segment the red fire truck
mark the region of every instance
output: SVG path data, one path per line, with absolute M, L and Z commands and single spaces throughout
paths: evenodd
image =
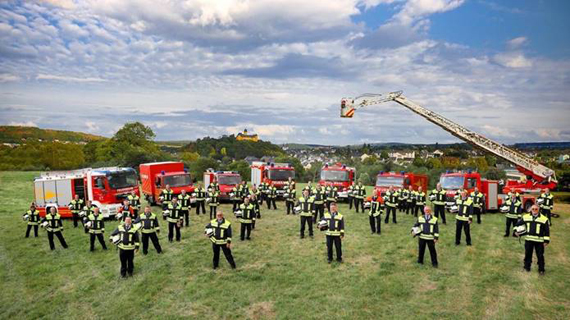
M 55 207 L 61 216 L 65 218 L 71 217 L 71 213 L 68 205 L 76 195 L 85 200 L 91 200 L 94 205 L 100 208 L 101 213 L 105 217 L 113 216 L 117 213 L 122 201 L 133 191 L 138 195 L 139 193 L 138 178 L 135 170 L 131 168 L 127 168 L 111 167 L 112 168 L 101 168 L 93 169 L 89 168 L 69 171 L 55 171 L 42 173 L 40 176 L 34 179 L 34 186 L 35 202 L 38 207 L 41 217 L 45 216 L 46 211 L 51 207 Z
M 385 172 L 381 171 L 377 176 L 375 188 L 379 195 L 384 195 L 391 185 L 397 190 L 400 189 L 408 189 L 410 185 L 416 192 L 421 185 L 423 191 L 427 193 L 428 181 L 428 175 L 405 172 L 403 171 L 399 173 L 393 172 Z
M 295 180 L 295 171 L 294 167 L 290 164 L 286 163 L 273 163 L 257 162 L 253 162 L 251 166 L 251 183 L 257 185 L 258 187 L 260 183 L 264 182 L 275 186 L 277 189 L 278 196 L 282 196 L 285 192 L 284 188 L 289 178 Z
M 204 185 L 206 189 L 207 189 L 211 182 L 212 183 L 215 177 L 220 189 L 220 198 L 226 200 L 230 198 L 229 195 L 234 187 L 241 183 L 242 179 L 239 173 L 235 171 L 215 171 L 212 169 L 208 169 L 204 174 Z
M 191 175 L 184 168 L 184 164 L 181 162 L 156 162 L 154 163 L 149 163 L 141 164 L 139 168 L 140 172 L 142 187 L 142 192 L 144 196 L 149 203 L 154 205 L 159 197 L 163 189 L 169 184 L 175 195 L 177 195 L 183 190 L 190 194 L 194 191 Z
M 322 167 L 321 171 L 319 185 L 325 186 L 331 184 L 338 189 L 339 198 L 348 198 L 348 188 L 353 182 L 355 178 L 355 168 L 349 167 L 340 163 L 330 166 L 326 164 Z

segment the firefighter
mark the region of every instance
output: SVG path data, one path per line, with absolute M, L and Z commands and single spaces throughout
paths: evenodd
M 162 190 L 160 196 L 160 201 L 161 199 L 163 209 L 167 208 L 168 206 L 171 202 L 174 197 L 174 193 L 171 189 L 169 184 L 168 184 L 164 187 L 166 188 Z
M 140 211 L 140 209 L 141 203 L 140 198 L 136 193 L 135 191 L 132 191 L 130 195 L 128 195 L 127 199 L 129 202 L 129 203 L 133 208 L 133 213 L 135 218 L 135 220 L 138 215 Z
M 240 186 L 240 195 L 241 195 L 240 199 L 240 203 L 241 205 L 244 201 L 244 199 L 250 195 L 250 190 L 248 186 L 246 181 L 242 181 L 242 182 Z
M 85 205 L 82 210 L 84 213 L 85 211 L 85 218 L 92 214 L 94 208 L 96 208 L 96 206 L 92 204 L 91 200 L 87 200 Z M 85 223 L 86 219 L 83 219 L 82 222 L 84 226 L 84 232 L 88 234 L 89 230 L 85 225 Z
M 408 213 L 407 210 L 408 200 L 411 195 L 408 189 L 402 188 L 399 192 L 399 211 Z
M 249 202 L 249 198 L 245 198 L 243 204 L 241 204 L 239 208 L 242 213 L 242 215 L 239 220 L 241 225 L 240 234 L 240 240 L 243 241 L 246 239 L 251 241 L 251 233 L 253 220 L 255 213 L 255 209 L 254 205 Z
M 220 192 L 220 188 L 216 178 L 214 177 L 212 181 L 208 186 L 207 190 L 208 192 L 214 190 Z
M 55 207 L 50 207 L 49 212 L 41 221 L 41 224 L 47 222 L 46 229 L 48 237 L 49 244 L 51 250 L 55 250 L 54 240 L 53 239 L 55 235 L 64 249 L 69 248 L 62 234 L 63 226 L 61 218 Z
M 194 193 L 196 200 L 196 215 L 197 215 L 201 214 L 200 213 L 201 210 L 204 215 L 206 213 L 205 206 L 205 202 L 206 196 L 207 194 L 205 189 L 203 188 L 201 183 L 197 183 L 197 187 L 194 191 Z
M 308 190 L 309 191 L 309 195 L 312 195 L 313 189 L 311 181 L 307 181 L 309 182 L 307 184 L 303 190 L 304 192 L 304 190 Z
M 519 220 L 518 225 L 526 225 L 525 251 L 524 266 L 525 271 L 530 272 L 531 268 L 533 251 L 536 251 L 536 255 L 537 257 L 539 274 L 543 275 L 545 272 L 545 267 L 544 252 L 546 247 L 550 242 L 550 233 L 548 219 L 547 217 L 539 213 L 539 208 L 536 204 L 531 207 L 531 213 L 524 214 L 521 220 Z M 517 237 L 522 235 L 516 233 Z
M 473 201 L 473 210 L 475 214 L 477 217 L 477 223 L 481 225 L 481 215 L 483 212 L 485 204 L 485 201 L 484 194 L 478 191 L 480 190 L 476 187 L 475 187 L 473 192 L 470 195 Z
M 132 206 L 130 205 L 128 200 L 124 199 L 126 200 L 123 200 L 123 204 L 119 209 L 120 214 L 121 212 L 121 220 L 124 222 L 127 216 L 133 218 L 134 214 L 134 210 Z
M 332 263 L 333 253 L 333 244 L 336 251 L 337 262 L 342 262 L 342 251 L 341 242 L 344 237 L 345 232 L 344 227 L 344 219 L 343 215 L 339 213 L 336 202 L 332 202 L 330 205 L 330 212 L 325 213 L 323 219 L 320 221 L 325 221 L 327 226 L 326 233 L 325 231 L 326 237 L 328 263 Z
M 124 222 L 125 223 L 119 225 L 111 234 L 112 237 L 118 235 L 119 235 L 119 241 L 118 245 L 119 251 L 119 256 L 121 264 L 121 268 L 120 271 L 121 277 L 126 278 L 128 273 L 128 276 L 132 276 L 134 271 L 134 258 L 135 250 L 137 253 L 140 245 L 139 240 L 139 234 L 136 228 L 132 225 L 132 221 L 131 217 L 127 217 Z
M 398 223 L 397 222 L 396 212 L 397 210 L 396 209 L 398 205 L 399 197 L 399 192 L 395 190 L 393 186 L 391 185 L 386 193 L 384 197 L 386 205 L 386 216 L 384 221 L 386 224 L 390 222 L 389 221 L 390 213 L 392 213 L 392 219 L 394 224 Z
M 382 200 L 378 195 L 377 191 L 374 191 L 370 203 L 370 208 L 368 213 L 369 217 L 369 221 L 372 234 L 381 234 L 381 215 L 384 209 L 384 204 Z
M 276 210 L 277 210 L 276 203 L 277 193 L 277 189 L 272 183 L 268 188 L 267 199 L 267 203 L 268 209 L 271 209 L 271 205 L 273 205 L 273 209 Z
M 359 207 L 364 214 L 364 199 L 366 195 L 366 191 L 365 186 L 363 186 L 361 181 L 359 181 L 357 185 L 353 188 L 354 204 L 357 214 L 359 211 Z
M 509 237 L 511 230 L 511 224 L 513 228 L 516 226 L 517 222 L 521 217 L 522 209 L 522 203 L 517 199 L 515 194 L 512 194 L 510 198 L 504 204 L 508 207 L 508 211 L 505 215 L 506 219 L 506 226 L 505 233 L 504 237 Z M 513 231 L 513 236 L 517 236 L 514 233 Z
M 232 202 L 232 211 L 235 212 L 239 206 L 241 197 L 241 185 L 239 184 L 235 186 L 232 189 L 230 197 L 230 201 Z
M 295 181 L 292 180 L 292 177 L 289 177 L 287 182 L 286 183 L 284 187 L 286 191 L 287 190 L 288 190 L 295 187 Z
M 314 200 L 314 210 L 313 223 L 316 223 L 318 219 L 319 221 L 323 218 L 324 214 L 324 211 L 326 194 L 324 190 L 320 184 L 318 184 L 313 194 Z
M 434 200 L 432 200 L 433 206 L 434 204 L 435 217 L 439 219 L 441 215 L 442 223 L 446 224 L 445 208 L 446 192 L 446 191 L 442 188 L 440 183 L 436 184 L 436 189 L 432 190 L 430 196 L 434 198 Z
M 139 223 L 142 237 L 142 249 L 143 255 L 147 255 L 148 251 L 149 237 L 152 242 L 154 247 L 158 254 L 162 253 L 162 249 L 159 242 L 158 235 L 160 231 L 159 222 L 157 217 L 152 211 L 150 206 L 146 206 L 143 214 L 139 215 L 138 219 L 133 223 L 138 225 Z
M 222 250 L 227 260 L 233 269 L 236 269 L 236 265 L 233 257 L 231 251 L 231 243 L 232 233 L 231 222 L 225 219 L 223 214 L 221 210 L 217 211 L 215 219 L 211 220 L 209 224 L 206 227 L 206 229 L 212 229 L 212 233 L 210 235 L 206 234 L 210 239 L 212 243 L 213 253 L 213 268 L 217 269 L 219 265 L 219 257 L 220 249 Z
M 34 229 L 34 237 L 38 238 L 38 231 L 40 219 L 39 211 L 36 208 L 35 204 L 31 204 L 30 208 L 23 216 L 24 218 L 27 222 L 27 227 L 25 235 L 25 238 L 28 238 L 31 230 Z
M 467 196 L 467 191 L 463 190 L 459 199 L 456 200 L 456 204 L 458 208 L 458 211 L 456 215 L 456 233 L 455 244 L 458 245 L 460 244 L 462 232 L 464 230 L 466 238 L 466 242 L 467 246 L 471 246 L 470 224 L 472 223 L 473 203 L 473 199 Z
M 74 228 L 78 227 L 79 213 L 83 207 L 84 203 L 84 200 L 79 198 L 79 194 L 76 194 L 69 204 L 68 207 L 70 208 L 72 215 Z
M 259 184 L 260 198 L 259 196 L 260 204 L 261 206 L 265 200 L 266 202 L 267 200 L 267 191 L 268 185 L 266 182 L 262 182 Z
M 168 206 L 168 212 L 167 219 L 169 229 L 168 236 L 169 242 L 173 242 L 174 236 L 174 230 L 176 233 L 176 241 L 179 242 L 181 241 L 180 227 L 183 222 L 183 217 L 181 207 L 179 203 L 177 198 L 172 198 L 171 202 Z
M 540 205 L 540 213 L 548 218 L 549 224 L 551 226 L 552 226 L 551 217 L 554 203 L 553 198 L 553 196 L 548 188 L 545 188 L 539 198 L 540 199 L 542 199 L 542 203 Z
M 330 212 L 331 208 L 330 208 L 332 203 L 336 203 L 338 199 L 338 189 L 331 184 L 333 183 L 329 183 L 327 187 L 325 189 L 326 197 L 326 201 L 327 211 Z
M 208 198 L 210 199 L 208 203 L 208 205 L 210 209 L 210 219 L 214 219 L 216 216 L 217 209 L 219 205 L 219 191 L 218 191 L 213 188 L 208 192 Z
M 300 218 L 300 224 L 301 222 L 300 231 L 300 237 L 302 240 L 305 236 L 305 225 L 308 223 L 309 235 L 312 239 L 313 235 L 313 212 L 315 211 L 314 206 L 314 197 L 311 197 L 308 190 L 304 190 L 302 195 L 297 201 L 296 207 L 297 206 L 301 207 Z
M 425 249 L 426 245 L 428 246 L 430 253 L 431 261 L 434 268 L 438 267 L 437 253 L 436 250 L 435 245 L 438 241 L 439 235 L 438 218 L 432 216 L 431 212 L 431 208 L 429 206 L 425 206 L 423 210 L 423 214 L 418 217 L 417 221 L 414 225 L 414 227 L 419 227 L 421 232 L 418 237 L 419 247 L 418 263 L 423 264 Z
M 414 191 L 412 186 L 409 186 L 408 189 L 408 197 L 406 200 L 406 208 L 405 210 L 406 214 L 411 214 L 413 215 L 415 207 L 415 204 L 416 192 Z
M 252 230 L 254 230 L 256 225 L 256 220 L 261 218 L 260 208 L 259 199 L 256 193 L 252 193 L 249 198 L 250 198 L 250 202 L 254 207 L 254 213 L 253 217 Z
M 90 238 L 90 251 L 94 251 L 95 239 L 96 237 L 104 250 L 107 250 L 103 234 L 105 230 L 104 218 L 99 212 L 99 208 L 95 207 L 92 213 L 86 218 L 91 224 L 89 228 Z
M 287 195 L 285 200 L 286 202 L 286 214 L 289 215 L 290 213 L 295 214 L 294 209 L 293 209 L 296 199 L 297 201 L 295 185 L 294 183 L 287 187 L 286 191 L 286 195 Z
M 349 210 L 352 210 L 354 199 L 355 185 L 353 181 L 348 188 L 348 194 Z
M 181 215 L 184 219 L 183 220 L 184 222 L 184 226 L 187 227 L 189 226 L 189 212 L 191 204 L 190 202 L 191 198 L 192 197 L 188 194 L 187 194 L 186 190 L 182 190 L 180 195 L 178 195 L 178 201 L 180 208 Z
M 424 208 L 426 204 L 426 195 L 424 191 L 423 190 L 422 186 L 419 186 L 417 191 L 415 193 L 415 202 L 414 211 L 413 213 L 415 217 L 418 217 L 418 211 L 420 211 L 422 216 L 424 213 Z

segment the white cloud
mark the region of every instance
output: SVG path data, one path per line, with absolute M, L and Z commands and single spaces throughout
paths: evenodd
M 444 12 L 455 9 L 463 4 L 465 0 L 409 0 L 404 4 L 403 8 L 399 13 L 395 15 L 395 19 L 399 21 L 405 25 L 409 25 L 421 18 L 431 14 Z
M 507 46 L 512 49 L 516 49 L 528 43 L 528 39 L 525 37 L 524 37 L 520 36 L 522 37 L 517 37 L 507 41 Z
M 506 67 L 513 68 L 526 68 L 532 66 L 532 60 L 528 59 L 522 52 L 505 52 L 503 53 L 499 53 L 494 56 L 494 61 Z
M 0 83 L 7 82 L 12 82 L 21 80 L 21 78 L 19 76 L 11 74 L 0 74 Z
M 563 131 L 559 129 L 547 128 L 538 128 L 540 129 L 535 129 L 534 131 L 540 138 L 548 140 L 559 140 L 561 136 L 561 131 Z
M 492 126 L 493 125 L 485 125 L 482 127 L 484 131 L 492 136 L 502 138 L 511 138 L 515 136 L 508 128 Z
M 84 123 L 87 129 L 87 131 L 92 132 L 96 132 L 100 130 L 100 126 L 95 122 L 91 121 L 87 121 Z
M 37 127 L 37 124 L 31 121 L 21 122 L 16 122 L 12 121 L 11 123 L 10 121 L 8 125 L 13 126 L 18 126 L 33 127 Z
M 87 77 L 85 78 L 69 76 L 65 76 L 46 74 L 39 74 L 36 76 L 36 80 L 52 80 L 68 82 L 104 82 L 108 80 L 94 77 Z

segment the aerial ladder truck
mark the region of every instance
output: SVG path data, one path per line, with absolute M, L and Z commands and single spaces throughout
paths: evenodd
M 554 189 L 557 183 L 555 171 L 541 164 L 535 160 L 517 151 L 485 137 L 462 126 L 406 98 L 401 91 L 397 91 L 386 94 L 364 94 L 355 98 L 343 98 L 341 101 L 341 118 L 352 118 L 356 109 L 379 104 L 386 102 L 394 101 L 442 128 L 458 138 L 477 148 L 490 153 L 515 165 L 518 171 L 527 177 L 526 181 L 507 181 L 503 189 L 503 193 L 516 192 L 523 194 L 539 194 L 542 189 Z M 494 199 L 486 198 L 490 201 L 494 202 Z

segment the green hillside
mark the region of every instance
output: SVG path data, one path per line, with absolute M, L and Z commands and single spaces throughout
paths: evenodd
M 24 140 L 22 139 L 36 141 L 40 139 L 43 141 L 54 141 L 85 142 L 103 140 L 107 138 L 86 133 L 60 130 L 42 129 L 35 127 L 13 126 L 0 126 L 0 143 L 20 143 Z

